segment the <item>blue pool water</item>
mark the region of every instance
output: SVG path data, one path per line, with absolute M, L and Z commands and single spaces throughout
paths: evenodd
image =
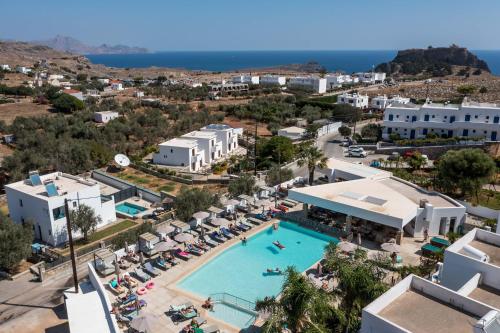
M 126 202 L 124 202 L 117 205 L 116 206 L 116 210 L 119 212 L 134 216 L 146 210 L 146 208 L 141 206 Z
M 267 274 L 266 269 L 278 267 L 283 270 L 292 265 L 299 271 L 304 271 L 316 262 L 322 258 L 325 246 L 330 242 L 339 242 L 335 238 L 306 229 L 292 223 L 282 221 L 278 230 L 274 231 L 271 226 L 248 239 L 247 245 L 238 244 L 228 249 L 178 283 L 178 287 L 205 298 L 211 295 L 219 293 L 227 293 L 244 299 L 253 302 L 266 296 L 276 295 L 280 292 L 283 281 L 283 276 Z M 225 314 L 226 310 L 218 312 L 216 308 L 214 316 L 240 327 L 248 314 L 244 313 L 240 316 L 233 314 L 229 317 Z M 272 242 L 278 240 L 286 247 L 282 250 L 278 249 Z

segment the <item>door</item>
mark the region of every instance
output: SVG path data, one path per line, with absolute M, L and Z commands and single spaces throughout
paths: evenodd
M 38 239 L 43 240 L 42 237 L 42 233 L 41 226 L 39 225 L 37 225 L 38 229 Z
M 491 141 L 497 141 L 497 132 L 495 131 L 494 130 L 491 134 Z
M 410 139 L 415 139 L 415 131 L 413 128 L 410 133 Z
M 448 135 L 446 135 L 450 138 L 453 137 L 453 130 L 448 130 Z
M 454 217 L 450 219 L 449 232 L 455 232 L 456 218 Z

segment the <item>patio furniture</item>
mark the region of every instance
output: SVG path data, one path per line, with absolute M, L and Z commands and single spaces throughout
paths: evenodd
M 234 237 L 234 235 L 229 231 L 230 230 L 224 227 L 223 228 L 222 226 L 221 231 L 224 237 L 228 238 L 229 239 L 235 238 Z
M 205 252 L 195 247 L 191 244 L 190 244 L 188 245 L 187 245 L 186 249 L 188 252 L 193 254 L 197 256 L 200 256 Z
M 150 275 L 149 275 L 140 268 L 135 268 L 133 272 L 132 272 L 134 276 L 138 278 L 141 282 L 145 282 L 150 280 L 151 279 Z
M 126 292 L 127 290 L 127 288 L 125 288 L 119 284 L 117 279 L 115 277 L 108 282 L 108 285 L 111 291 L 113 291 L 115 294 L 120 295 Z
M 130 327 L 134 329 L 139 332 L 154 332 L 156 327 L 157 329 L 160 325 L 157 317 L 152 314 L 148 313 L 145 313 L 138 317 L 133 319 L 130 324 Z
M 445 248 L 451 245 L 451 244 L 448 240 L 437 237 L 432 237 L 430 240 L 430 244 L 437 247 L 441 248 Z
M 247 220 L 249 222 L 255 225 L 260 225 L 264 222 L 256 218 L 252 217 L 248 217 Z
M 155 248 L 155 245 L 160 241 L 159 236 L 153 234 L 148 232 L 148 233 L 141 234 L 139 237 L 139 251 L 143 253 L 147 256 L 150 257 L 154 255 L 158 252 Z
M 203 333 L 216 333 L 220 332 L 220 328 L 218 326 L 214 325 L 209 325 L 211 326 L 208 326 L 202 329 L 203 331 Z
M 239 223 L 235 226 L 244 232 L 250 230 L 251 228 L 250 226 L 240 222 L 241 223 Z
M 192 258 L 191 254 L 187 252 L 183 251 L 180 249 L 176 249 L 175 251 L 175 255 L 181 259 L 186 260 L 186 261 Z
M 428 257 L 435 255 L 443 251 L 443 249 L 435 246 L 429 243 L 427 243 L 421 247 L 422 255 Z
M 216 247 L 218 244 L 218 243 L 213 241 L 208 235 L 204 235 L 203 238 L 202 238 L 205 243 L 212 247 Z
M 340 241 L 336 246 L 339 251 L 349 253 L 355 251 L 357 247 L 355 244 L 349 242 L 343 241 Z
M 157 257 L 154 262 L 155 265 L 161 269 L 166 270 L 169 268 L 167 261 L 163 258 L 161 257 Z
M 194 306 L 191 302 L 187 302 L 179 305 L 170 305 L 169 312 L 176 312 L 187 309 L 187 308 L 194 307 Z
M 221 237 L 218 233 L 214 231 L 210 235 L 210 237 L 219 243 L 224 243 L 225 241 L 225 239 Z
M 184 243 L 192 241 L 194 237 L 193 236 L 193 235 L 186 233 L 181 233 L 174 236 L 174 240 L 180 243 Z
M 153 277 L 155 277 L 161 274 L 161 272 L 152 265 L 151 262 L 146 262 L 143 267 L 143 270 L 147 273 Z

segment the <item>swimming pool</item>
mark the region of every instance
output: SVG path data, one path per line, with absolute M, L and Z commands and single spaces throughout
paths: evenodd
M 299 226 L 293 223 L 281 221 L 277 232 L 270 227 L 249 238 L 246 246 L 240 243 L 226 250 L 215 258 L 192 273 L 177 284 L 178 287 L 204 298 L 217 293 L 227 293 L 252 302 L 267 296 L 276 295 L 280 292 L 284 276 L 267 274 L 266 269 L 279 267 L 282 271 L 289 266 L 293 266 L 300 271 L 304 271 L 316 262 L 322 258 L 325 246 L 330 242 L 338 243 L 337 239 Z M 248 313 L 242 313 L 240 317 L 233 315 L 229 317 L 216 310 L 212 315 L 239 327 L 246 327 L 241 325 Z M 272 243 L 277 240 L 286 247 L 282 251 Z
M 137 215 L 138 214 L 147 210 L 147 208 L 137 205 L 127 202 L 123 202 L 117 205 L 116 204 L 116 209 L 118 212 L 133 216 Z

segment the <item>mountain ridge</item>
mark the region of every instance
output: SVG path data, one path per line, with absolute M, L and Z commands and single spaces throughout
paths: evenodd
M 47 40 L 32 41 L 31 43 L 47 46 L 56 50 L 76 54 L 86 55 L 87 54 L 130 54 L 149 53 L 148 49 L 140 47 L 133 47 L 119 44 L 117 45 L 109 45 L 105 43 L 98 46 L 94 46 L 88 45 L 75 38 L 61 35 L 56 35 L 55 37 Z

